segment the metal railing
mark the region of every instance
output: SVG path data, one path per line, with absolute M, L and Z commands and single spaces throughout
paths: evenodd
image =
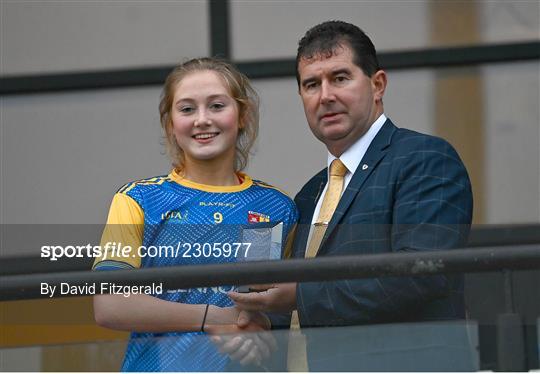
M 25 266 L 22 258 L 0 258 L 2 273 L 0 277 L 0 300 L 5 301 L 49 297 L 41 294 L 40 283 L 58 286 L 63 282 L 76 286 L 100 282 L 114 283 L 118 285 L 142 286 L 160 282 L 164 289 L 171 289 L 264 283 L 325 281 L 393 276 L 421 276 L 439 274 L 471 273 L 503 271 L 503 287 L 492 292 L 501 292 L 504 299 L 504 310 L 494 311 L 497 317 L 494 326 L 496 337 L 496 366 L 487 369 L 506 370 L 523 370 L 538 367 L 538 357 L 527 357 L 527 346 L 532 344 L 524 334 L 524 324 L 521 312 L 515 306 L 515 287 L 512 283 L 512 275 L 515 270 L 540 269 L 540 228 L 537 224 L 536 225 L 504 226 L 474 229 L 471 234 L 468 248 L 459 249 L 416 252 L 344 256 L 330 256 L 311 259 L 298 259 L 206 265 L 196 265 L 95 272 L 90 270 L 80 271 L 83 264 L 89 270 L 89 264 L 75 263 L 59 265 L 54 273 L 43 266 L 43 258 L 40 265 Z M 539 287 L 532 284 L 533 289 Z
M 131 285 L 142 286 L 157 282 L 167 289 L 178 289 L 217 286 L 231 284 L 241 285 L 263 283 L 326 281 L 341 279 L 353 279 L 392 276 L 412 276 L 505 270 L 532 269 L 540 269 L 540 244 L 509 246 L 452 250 L 368 255 L 332 256 L 309 259 L 293 259 L 281 261 L 265 261 L 204 265 L 175 266 L 101 272 L 85 271 L 7 275 L 0 277 L 0 297 L 1 301 L 49 297 L 40 293 L 40 283 L 59 286 L 63 282 L 67 282 L 72 286 L 81 286 L 98 282 L 114 283 L 118 285 Z

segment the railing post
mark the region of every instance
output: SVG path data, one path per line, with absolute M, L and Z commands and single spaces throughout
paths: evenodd
M 504 282 L 504 291 L 505 313 L 499 314 L 496 320 L 497 356 L 497 366 L 496 371 L 501 371 L 505 372 L 514 371 L 527 371 L 524 329 L 523 322 L 520 314 L 515 312 L 514 302 L 512 280 L 512 272 L 509 270 L 503 270 Z

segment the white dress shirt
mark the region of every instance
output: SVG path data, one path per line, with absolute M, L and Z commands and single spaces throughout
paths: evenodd
M 339 158 L 343 164 L 348 168 L 344 178 L 344 184 L 341 195 L 343 195 L 347 187 L 366 152 L 371 143 L 388 118 L 383 113 L 372 125 L 367 132 L 343 153 Z M 322 205 L 323 197 L 326 193 L 328 186 L 328 181 L 325 187 L 319 198 L 313 214 L 308 242 L 309 244 L 311 237 L 311 230 L 318 217 Z M 327 168 L 328 166 L 328 174 L 332 161 L 337 158 L 330 153 L 328 153 Z M 329 174 L 328 176 L 327 175 L 329 181 Z

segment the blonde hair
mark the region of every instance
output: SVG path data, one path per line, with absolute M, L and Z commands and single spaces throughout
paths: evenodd
M 257 137 L 259 124 L 259 97 L 249 82 L 248 78 L 227 62 L 213 58 L 195 58 L 178 65 L 166 78 L 159 105 L 160 118 L 161 126 L 164 132 L 165 144 L 174 167 L 179 170 L 184 169 L 184 152 L 179 146 L 173 133 L 172 119 L 173 101 L 176 88 L 183 78 L 192 73 L 203 71 L 212 71 L 217 73 L 222 79 L 231 96 L 238 105 L 239 113 L 239 124 L 234 167 L 236 171 L 241 171 L 247 166 L 249 153 Z

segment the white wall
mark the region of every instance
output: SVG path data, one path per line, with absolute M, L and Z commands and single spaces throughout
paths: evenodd
M 2 223 L 21 224 L 96 224 L 105 222 L 108 205 L 115 191 L 128 181 L 168 173 L 169 163 L 162 153 L 158 108 L 160 87 L 153 87 L 12 96 L 3 98 L 0 105 L 2 124 L 2 217 Z
M 429 43 L 428 16 L 427 1 L 304 1 L 232 0 L 231 4 L 233 51 L 234 59 L 252 59 L 290 57 L 295 55 L 298 41 L 307 29 L 318 23 L 333 19 L 338 19 L 359 25 L 372 39 L 378 50 L 393 49 L 402 49 L 412 47 L 424 47 Z
M 484 80 L 486 147 L 485 151 L 486 159 L 486 223 L 507 223 L 540 222 L 540 116 L 539 112 L 540 64 L 537 60 L 532 62 L 491 65 L 482 66 L 482 74 Z M 491 42 L 505 42 L 515 40 L 538 40 L 540 36 L 540 2 L 534 1 L 485 1 L 480 8 L 482 39 Z
M 485 116 L 486 142 L 486 195 L 487 223 L 519 223 L 540 221 L 540 125 L 539 102 L 540 70 L 538 62 L 505 64 L 483 67 L 484 89 L 486 100 Z
M 1 0 L 1 31 L 2 37 L 1 74 L 12 74 L 56 72 L 136 67 L 148 65 L 173 64 L 186 57 L 203 56 L 209 53 L 208 42 L 209 34 L 206 1 L 133 1 L 129 0 L 97 1 L 55 1 L 49 0 L 37 1 Z

